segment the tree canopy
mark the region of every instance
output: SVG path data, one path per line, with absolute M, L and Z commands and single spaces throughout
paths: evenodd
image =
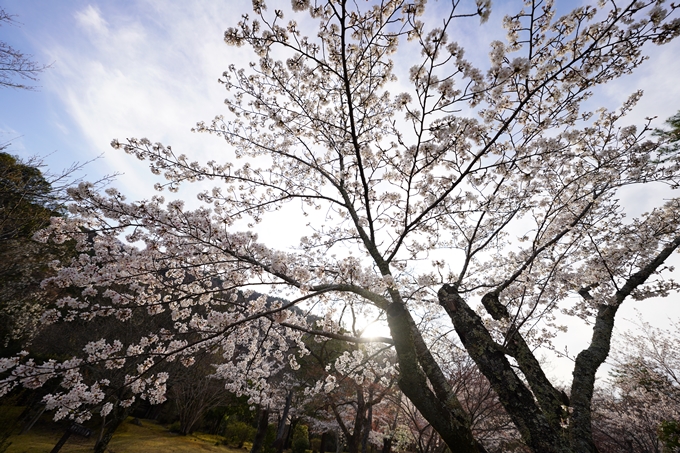
M 33 160 L 25 161 L 0 150 L 0 341 L 6 350 L 16 352 L 21 349 L 21 344 L 35 332 L 38 321 L 45 307 L 39 301 L 40 283 L 48 274 L 48 262 L 63 255 L 63 249 L 38 244 L 31 240 L 32 235 L 39 230 L 48 226 L 51 218 L 62 214 L 64 193 L 60 189 L 60 178 L 42 174 L 40 162 Z
M 126 344 L 113 337 L 88 343 L 84 356 L 63 362 L 37 363 L 24 354 L 2 360 L 4 393 L 20 383 L 31 388 L 62 375 L 64 392 L 49 396 L 47 406 L 83 420 L 94 406 L 108 409 L 105 379 L 90 380 L 78 370 L 87 362 L 118 370 L 130 359 L 146 358 L 125 380 L 136 396 L 160 402 L 168 374 L 159 371 L 162 361 L 181 360 L 189 367 L 198 349 L 221 353 L 217 374 L 262 407 L 274 404 L 267 389 L 272 376 L 307 353 L 302 333 L 364 343 L 357 320 L 381 315 L 389 326 L 390 338 L 375 339 L 395 349 L 397 378 L 400 389 L 454 452 L 485 452 L 448 377 L 451 345 L 459 343 L 494 390 L 527 450 L 538 452 L 595 452 L 591 419 L 595 374 L 608 355 L 617 309 L 626 301 L 666 295 L 677 288 L 665 263 L 680 245 L 680 200 L 660 200 L 643 215 L 631 216 L 618 198 L 622 187 L 678 186 L 680 163 L 674 132 L 654 135 L 650 124 L 628 125 L 625 118 L 643 93 L 633 92 L 617 110 L 588 110 L 585 103 L 598 87 L 636 69 L 644 60 L 645 45 L 666 43 L 680 34 L 675 5 L 652 0 L 581 6 L 559 18 L 551 1 L 528 2 L 503 20 L 508 39 L 491 43 L 488 65 L 476 65 L 454 39 L 460 23 L 489 19 L 489 1 L 453 2 L 435 24 L 424 21 L 425 1 L 358 2 L 293 0 L 292 11 L 268 10 L 263 0 L 253 0 L 253 12 L 224 33 L 227 44 L 251 47 L 255 61 L 243 68 L 231 64 L 220 79 L 228 92 L 228 114 L 197 125 L 196 130 L 222 136 L 235 158 L 198 163 L 168 146 L 143 139 L 114 140 L 112 145 L 149 162 L 150 170 L 167 178 L 158 191 L 192 181 L 216 181 L 215 188 L 198 195 L 204 206 L 194 209 L 160 195 L 134 203 L 112 188 L 102 194 L 86 183 L 71 191 L 70 217 L 57 219 L 36 237 L 44 241 L 76 240 L 80 255 L 47 283 L 71 291 L 43 315 L 44 322 L 112 316 L 128 321 L 136 309 L 172 316 L 173 327 L 148 332 L 138 341 Z M 581 317 L 592 324 L 592 341 L 576 356 L 570 389 L 560 390 L 547 378 L 535 351 L 551 344 L 562 315 Z M 294 208 L 309 220 L 295 249 L 279 249 L 276 243 L 263 244 L 245 224 L 268 224 L 273 212 Z M 280 300 L 239 298 L 235 290 L 265 287 Z M 339 365 L 361 379 L 361 359 L 344 354 Z M 411 61 L 407 80 L 396 78 L 403 60 Z M 309 323 L 305 312 L 316 312 L 323 319 Z
M 18 237 L 29 237 L 38 230 L 48 225 L 50 217 L 57 215 L 60 208 L 58 196 L 52 186 L 51 182 L 46 179 L 39 167 L 33 163 L 24 163 L 8 153 L 0 152 L 0 213 L 0 238 L 5 240 Z

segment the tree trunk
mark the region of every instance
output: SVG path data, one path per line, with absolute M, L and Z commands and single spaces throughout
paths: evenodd
M 299 419 L 293 419 L 295 420 L 291 420 L 291 423 L 287 425 L 285 440 L 283 444 L 285 449 L 291 448 L 293 434 L 295 427 L 299 421 Z
M 325 449 L 327 438 L 327 433 L 325 430 L 322 434 L 320 444 L 319 453 L 325 453 Z
M 66 442 L 70 437 L 72 433 L 68 430 L 66 430 L 66 431 L 62 436 L 57 443 L 50 452 L 51 453 L 58 453 Z
M 591 408 L 596 372 L 607 357 L 609 353 L 616 312 L 623 302 L 634 290 L 645 282 L 666 260 L 672 253 L 680 247 L 680 236 L 678 236 L 657 255 L 651 262 L 629 277 L 624 285 L 616 292 L 613 303 L 599 305 L 590 346 L 579 353 L 576 359 L 573 374 L 573 380 L 571 392 L 571 405 L 573 409 L 569 429 L 569 437 L 574 450 L 580 452 L 597 452 L 592 435 Z
M 129 412 L 129 408 L 122 408 L 116 404 L 111 412 L 112 418 L 106 425 L 105 430 L 101 433 L 99 438 L 94 447 L 93 453 L 105 453 L 107 446 L 116 431 L 122 422 L 126 419 Z
M 351 433 L 348 426 L 344 422 L 336 406 L 332 405 L 330 407 L 333 412 L 337 422 L 343 433 L 347 444 L 347 449 L 349 453 L 359 453 L 362 440 L 362 432 L 365 427 L 365 420 L 366 406 L 362 387 L 356 384 L 357 403 L 353 429 Z
M 455 287 L 445 284 L 438 292 L 438 300 L 452 320 L 455 330 L 464 346 L 481 371 L 485 375 L 528 446 L 538 453 L 557 453 L 567 451 L 564 444 L 565 440 L 552 424 L 536 403 L 535 397 L 514 371 L 505 354 L 491 336 L 480 317 L 459 294 Z
M 339 432 L 336 429 L 335 433 L 336 443 L 336 453 L 340 453 L 343 451 L 342 444 L 342 438 Z
M 46 406 L 44 404 L 40 404 L 39 409 L 34 411 L 31 407 L 31 413 L 27 414 L 32 416 L 31 418 L 22 429 L 20 434 L 25 434 L 30 431 L 30 430 L 46 410 Z
M 372 409 L 373 405 L 371 403 L 373 396 L 373 388 L 370 388 L 368 398 L 369 401 L 367 411 L 367 415 L 365 418 L 363 425 L 363 430 L 361 443 L 361 447 L 362 453 L 368 453 L 369 440 L 369 436 L 372 428 Z
M 263 446 L 264 442 L 267 432 L 269 416 L 269 410 L 265 408 L 260 409 L 259 419 L 258 423 L 257 430 L 253 443 L 252 448 L 250 453 L 259 453 Z
M 363 393 L 363 388 L 357 384 L 356 388 L 357 398 L 357 405 L 353 431 L 351 436 L 348 436 L 347 443 L 348 441 L 348 453 L 359 453 L 363 439 L 362 432 L 365 427 L 366 409 L 366 402 Z
M 426 347 L 417 348 L 419 344 L 424 343 L 409 312 L 404 306 L 400 295 L 395 291 L 392 295 L 393 302 L 387 309 L 387 319 L 394 342 L 401 372 L 398 384 L 400 389 L 441 436 L 453 453 L 481 453 L 486 451 L 482 445 L 474 439 L 467 416 L 445 380 L 441 371 Z
M 286 432 L 286 423 L 292 400 L 293 393 L 291 389 L 287 395 L 285 404 L 283 412 L 277 428 L 277 435 L 274 444 L 278 453 L 283 453 L 284 446 L 285 440 L 284 436 Z
M 392 437 L 384 437 L 383 440 L 383 444 L 382 453 L 391 453 L 392 439 Z

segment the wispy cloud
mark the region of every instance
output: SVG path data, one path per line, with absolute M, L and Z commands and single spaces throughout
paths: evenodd
M 46 85 L 62 102 L 66 111 L 96 154 L 103 152 L 109 170 L 127 173 L 118 182 L 131 193 L 149 194 L 148 171 L 129 157 L 108 149 L 112 138 L 141 137 L 174 145 L 177 149 L 204 157 L 221 145 L 213 140 L 190 133 L 190 128 L 198 121 L 211 118 L 222 110 L 221 103 L 224 93 L 216 80 L 231 62 L 246 60 L 242 50 L 229 48 L 222 40 L 223 30 L 234 23 L 234 4 L 218 6 L 213 5 L 169 6 L 166 2 L 138 1 L 130 9 L 110 9 L 107 4 L 89 5 L 73 14 L 75 33 L 68 41 L 49 44 L 46 51 L 57 63 Z
M 87 7 L 82 10 L 76 12 L 74 16 L 79 25 L 88 31 L 97 34 L 106 34 L 108 31 L 108 24 L 102 17 L 98 8 L 89 4 Z

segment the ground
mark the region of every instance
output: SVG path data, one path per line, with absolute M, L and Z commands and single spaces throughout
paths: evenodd
M 128 418 L 118 429 L 108 446 L 107 453 L 187 453 L 191 452 L 242 453 L 246 451 L 220 445 L 223 437 L 201 433 L 185 436 L 172 433 L 164 426 L 153 420 L 141 420 L 141 426 L 131 423 L 132 418 Z M 61 428 L 55 429 L 54 424 L 39 423 L 27 433 L 22 435 L 15 434 L 8 439 L 11 444 L 5 453 L 42 453 L 51 451 L 64 432 Z M 64 453 L 91 453 L 96 439 L 96 433 L 89 438 L 85 438 L 72 434 L 60 451 Z M 22 408 L 14 408 L 0 407 L 0 423 L 3 429 L 9 427 L 9 423 Z

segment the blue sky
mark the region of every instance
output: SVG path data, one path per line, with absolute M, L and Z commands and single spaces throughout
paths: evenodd
M 211 118 L 222 110 L 223 88 L 215 82 L 230 62 L 235 51 L 222 42 L 222 32 L 239 17 L 233 14 L 236 2 L 225 2 L 220 9 L 207 2 L 164 8 L 164 2 L 153 2 L 17 1 L 4 1 L 5 11 L 16 15 L 21 27 L 1 27 L 2 39 L 42 62 L 53 64 L 43 75 L 37 91 L 5 90 L 0 91 L 0 141 L 12 141 L 11 152 L 20 156 L 49 155 L 46 162 L 56 171 L 75 161 L 85 161 L 104 153 L 105 157 L 87 167 L 88 176 L 93 179 L 110 172 L 124 172 L 117 184 L 130 194 L 148 193 L 148 185 L 139 183 L 147 176 L 144 166 L 127 156 L 109 149 L 112 138 L 145 137 L 184 148 L 222 145 L 207 137 L 189 133 L 196 121 Z
M 133 199 L 149 198 L 153 193 L 153 179 L 143 163 L 108 146 L 113 138 L 144 137 L 167 144 L 197 160 L 229 158 L 229 151 L 223 141 L 213 136 L 194 134 L 189 131 L 195 123 L 225 112 L 223 101 L 227 94 L 216 80 L 229 65 L 246 66 L 251 57 L 246 49 L 227 46 L 222 39 L 224 30 L 238 21 L 241 14 L 250 11 L 250 0 L 199 0 L 176 2 L 149 0 L 86 1 L 82 0 L 2 0 L 5 11 L 15 15 L 20 27 L 0 26 L 0 38 L 43 63 L 52 63 L 52 67 L 43 74 L 36 91 L 0 89 L 0 144 L 11 140 L 10 152 L 24 158 L 36 155 L 43 156 L 54 173 L 77 161 L 84 162 L 102 154 L 102 158 L 86 167 L 87 178 L 94 180 L 107 173 L 122 172 L 115 185 Z M 651 58 L 633 75 L 622 78 L 598 90 L 591 104 L 616 107 L 635 89 L 645 89 L 645 95 L 628 121 L 639 124 L 648 116 L 659 116 L 657 125 L 680 109 L 680 39 L 664 47 L 649 47 L 646 52 Z M 452 38 L 466 46 L 466 54 L 478 62 L 486 59 L 488 41 L 503 37 L 499 19 L 515 2 L 497 2 L 491 19 L 483 29 L 475 22 Z M 646 303 L 643 313 L 647 319 L 680 313 L 678 305 L 669 300 L 661 304 Z M 644 210 L 652 195 L 657 202 L 662 192 L 653 195 L 632 192 L 626 195 L 628 202 Z M 632 308 L 621 316 L 635 317 Z M 562 4 L 577 5 L 571 1 Z

